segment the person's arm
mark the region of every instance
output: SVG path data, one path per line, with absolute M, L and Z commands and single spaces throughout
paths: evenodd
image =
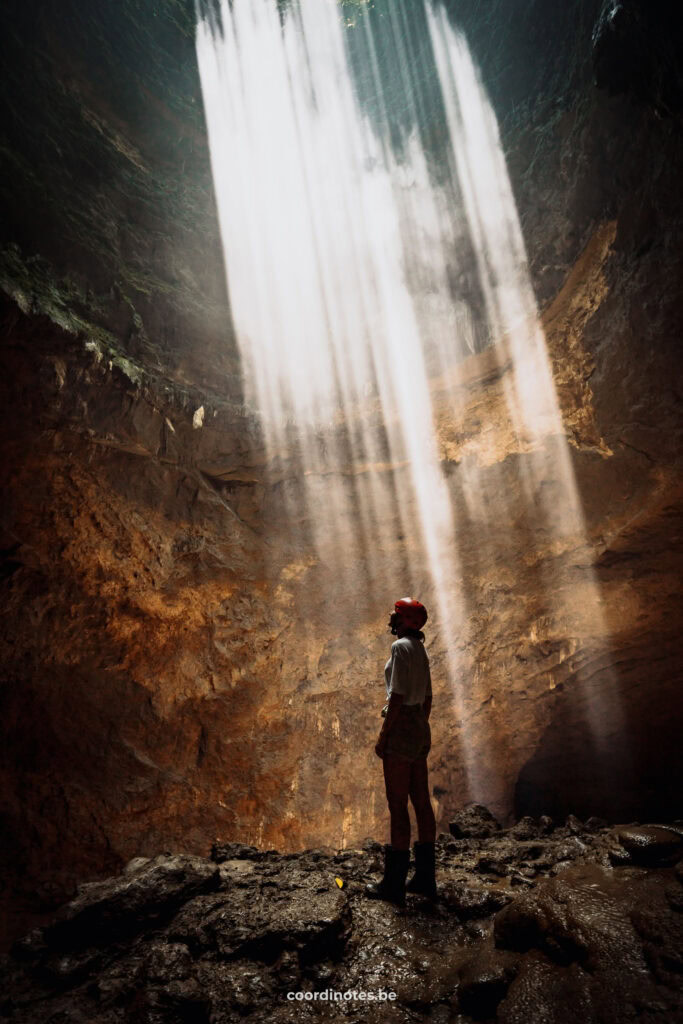
M 379 735 L 375 750 L 378 757 L 383 757 L 388 737 L 398 715 L 400 707 L 404 700 L 404 695 L 407 685 L 406 674 L 408 670 L 408 665 L 405 652 L 401 644 L 395 643 L 392 647 L 392 660 L 390 682 L 389 704 L 382 728 Z
M 428 666 L 427 671 L 428 680 L 425 698 L 423 705 L 423 711 L 427 720 L 429 719 L 432 706 L 432 692 L 431 677 L 429 668 Z
M 403 694 L 391 692 L 387 712 L 376 744 L 375 751 L 378 757 L 383 757 L 385 750 L 388 736 L 398 716 L 399 710 L 404 698 Z

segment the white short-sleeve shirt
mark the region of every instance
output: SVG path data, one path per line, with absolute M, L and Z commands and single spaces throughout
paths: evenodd
M 387 696 L 389 700 L 392 693 L 402 694 L 406 705 L 422 704 L 427 696 L 432 695 L 429 659 L 422 643 L 417 637 L 405 636 L 398 639 L 392 643 L 391 656 L 385 665 L 385 679 Z

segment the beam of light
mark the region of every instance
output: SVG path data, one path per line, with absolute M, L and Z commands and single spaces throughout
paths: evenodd
M 452 169 L 459 183 L 474 248 L 492 336 L 500 342 L 500 362 L 509 361 L 511 371 L 503 376 L 506 403 L 512 430 L 525 457 L 519 461 L 526 502 L 539 528 L 546 533 L 556 556 L 575 551 L 582 564 L 579 580 L 573 578 L 569 587 L 580 592 L 581 614 L 576 613 L 576 600 L 562 589 L 550 563 L 545 562 L 539 572 L 549 614 L 550 630 L 570 637 L 565 656 L 568 660 L 580 638 L 587 646 L 602 646 L 608 633 L 601 595 L 592 565 L 593 558 L 553 380 L 550 361 L 532 287 L 522 232 L 499 134 L 498 125 L 464 38 L 451 28 L 443 7 L 427 7 L 427 14 L 452 145 Z M 611 737 L 623 729 L 623 715 L 616 677 L 608 656 L 600 671 L 600 686 L 594 689 L 591 678 L 597 672 L 590 656 L 583 667 L 578 658 L 574 672 L 584 703 L 597 761 L 605 758 Z M 486 539 L 496 520 L 512 521 L 513 509 L 506 505 L 506 486 L 497 487 L 498 502 L 485 504 L 482 474 L 476 465 L 469 467 L 464 488 L 471 515 Z
M 306 530 L 320 558 L 334 574 L 337 593 L 362 594 L 361 603 L 376 607 L 392 593 L 421 592 L 429 578 L 437 597 L 437 619 L 454 625 L 460 613 L 452 594 L 458 575 L 452 511 L 435 439 L 423 340 L 413 298 L 406 283 L 403 210 L 413 188 L 434 207 L 424 154 L 413 144 L 408 162 L 400 165 L 360 112 L 349 75 L 343 32 L 335 0 L 303 0 L 282 23 L 275 3 L 238 1 L 222 7 L 223 36 L 203 20 L 198 24 L 197 45 L 232 312 L 244 365 L 247 396 L 260 412 L 270 453 L 293 452 L 290 509 L 294 529 Z M 406 536 L 404 567 L 387 572 L 384 532 Z
M 221 0 L 221 30 L 212 19 L 198 18 L 197 49 L 233 321 L 244 367 L 246 399 L 261 415 L 272 480 L 279 482 L 281 507 L 289 519 L 293 547 L 309 546 L 334 582 L 335 600 L 315 613 L 334 621 L 335 608 L 375 609 L 407 592 L 434 595 L 435 623 L 442 633 L 457 719 L 462 727 L 466 794 L 477 798 L 484 783 L 471 755 L 472 706 L 465 697 L 458 648 L 448 637 L 457 636 L 467 618 L 459 550 L 458 505 L 445 472 L 438 425 L 440 405 L 451 415 L 459 407 L 458 363 L 479 348 L 470 298 L 481 295 L 490 338 L 499 344 L 502 388 L 516 450 L 533 457 L 521 460 L 525 498 L 560 546 L 583 530 L 583 522 L 524 253 L 524 245 L 493 112 L 480 83 L 465 42 L 440 8 L 424 0 L 429 60 L 446 127 L 446 174 L 437 174 L 419 130 L 406 130 L 399 153 L 391 141 L 390 106 L 396 100 L 383 89 L 376 32 L 369 19 L 359 18 L 369 77 L 378 98 L 374 122 L 354 90 L 350 56 L 336 0 L 298 0 L 282 19 L 276 0 Z M 459 478 L 468 524 L 481 538 L 480 562 L 495 557 L 495 514 L 477 460 L 461 467 Z M 397 0 L 386 23 L 400 55 L 400 88 L 408 122 L 418 120 L 425 103 L 407 65 L 405 5 Z M 558 519 L 557 494 L 546 500 L 542 468 L 552 448 L 564 512 Z M 515 513 L 504 492 L 499 503 L 510 517 Z M 397 564 L 394 537 L 405 538 Z M 457 282 L 474 278 L 474 284 L 458 291 Z M 598 616 L 597 588 L 588 580 Z

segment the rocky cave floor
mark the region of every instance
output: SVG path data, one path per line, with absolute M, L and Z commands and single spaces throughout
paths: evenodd
M 683 1020 L 683 824 L 611 826 L 595 818 L 583 823 L 572 817 L 558 827 L 549 818 L 525 819 L 502 831 L 485 808 L 471 804 L 437 840 L 438 904 L 410 895 L 405 909 L 364 897 L 362 889 L 381 870 L 382 848 L 370 840 L 360 849 L 312 850 L 291 854 L 263 851 L 236 843 L 214 844 L 211 859 L 169 854 L 132 860 L 120 876 L 84 885 L 52 921 L 19 940 L 4 959 L 0 1016 L 19 1023 L 90 1024 L 256 1021 L 335 1020 L 466 1022 L 472 1020 L 525 1024 L 646 1021 L 668 1023 Z M 356 991 L 356 997 L 339 1000 L 334 994 Z M 375 1000 L 360 1000 L 360 992 L 374 994 Z M 379 991 L 396 997 L 379 1000 Z

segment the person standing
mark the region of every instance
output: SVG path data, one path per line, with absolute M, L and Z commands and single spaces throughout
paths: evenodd
M 385 849 L 384 878 L 366 887 L 367 896 L 405 905 L 405 891 L 421 894 L 434 901 L 437 895 L 435 876 L 435 844 L 436 824 L 429 792 L 427 757 L 431 746 L 430 716 L 432 703 L 432 692 L 429 660 L 424 647 L 425 636 L 422 630 L 428 617 L 425 607 L 413 598 L 404 598 L 396 602 L 389 620 L 389 629 L 397 638 L 392 644 L 391 655 L 385 667 L 387 703 L 383 710 L 384 720 L 375 748 L 376 755 L 382 759 L 386 793 L 390 816 L 391 842 Z M 414 844 L 415 874 L 406 886 L 410 854 L 410 820 L 408 810 L 408 798 L 412 802 L 418 825 L 418 841 Z

